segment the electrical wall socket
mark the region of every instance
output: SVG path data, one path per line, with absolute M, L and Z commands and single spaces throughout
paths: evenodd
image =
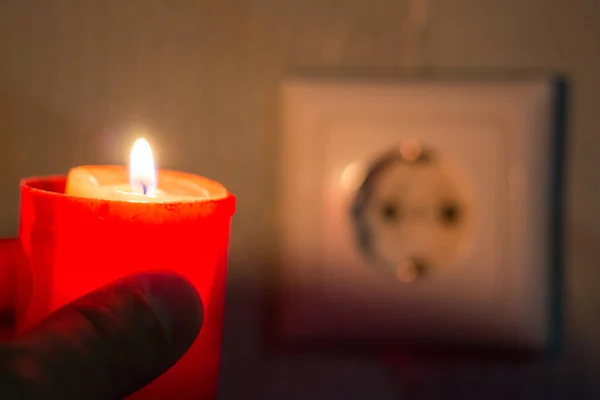
M 394 341 L 459 345 L 488 345 L 530 350 L 546 350 L 556 337 L 559 242 L 559 144 L 564 84 L 552 79 L 470 81 L 432 80 L 380 81 L 312 78 L 298 78 L 285 81 L 282 92 L 281 205 L 282 240 L 281 293 L 275 317 L 275 334 L 285 342 L 335 341 Z

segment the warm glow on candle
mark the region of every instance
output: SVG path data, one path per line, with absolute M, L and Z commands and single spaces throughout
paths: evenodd
M 194 175 L 171 171 L 157 169 L 150 144 L 144 138 L 138 138 L 133 146 L 130 155 L 129 166 L 79 166 L 70 170 L 67 179 L 65 193 L 71 196 L 109 200 L 148 203 L 160 203 L 189 202 L 216 196 L 210 188 L 203 187 L 206 179 Z M 222 196 L 227 194 L 219 188 Z
M 137 193 L 149 196 L 153 196 L 156 194 L 157 184 L 157 173 L 151 148 L 148 142 L 145 139 L 141 138 L 135 142 L 130 155 L 129 174 L 129 178 L 131 189 Z

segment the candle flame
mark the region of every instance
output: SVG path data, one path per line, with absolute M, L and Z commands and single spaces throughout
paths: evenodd
M 134 143 L 130 156 L 129 177 L 132 190 L 140 194 L 150 196 L 155 195 L 157 188 L 157 175 L 151 148 L 148 142 L 145 139 L 141 138 Z

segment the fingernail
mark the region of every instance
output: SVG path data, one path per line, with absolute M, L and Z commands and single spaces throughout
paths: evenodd
M 149 273 L 141 276 L 141 285 L 149 303 L 162 326 L 171 346 L 173 357 L 180 358 L 192 344 L 200 332 L 203 319 L 203 304 L 196 290 L 190 282 L 184 278 L 170 273 Z

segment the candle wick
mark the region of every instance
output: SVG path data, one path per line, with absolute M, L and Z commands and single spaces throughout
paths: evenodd
M 146 195 L 148 190 L 148 188 L 146 184 L 142 184 L 142 190 L 144 195 Z

